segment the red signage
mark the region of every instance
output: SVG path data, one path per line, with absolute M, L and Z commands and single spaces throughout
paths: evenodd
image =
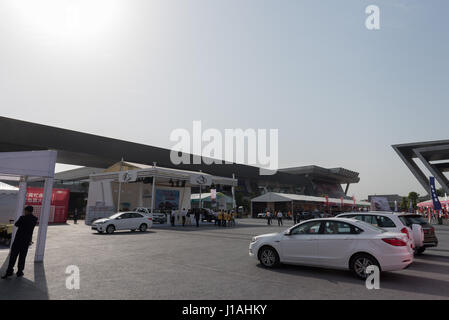
M 70 191 L 66 189 L 53 189 L 52 193 L 51 202 L 51 207 L 50 212 L 49 223 L 66 223 L 68 216 L 68 211 L 69 197 Z M 28 187 L 27 190 L 26 201 L 26 205 L 33 206 L 34 209 L 33 214 L 39 218 L 41 213 L 42 206 L 43 192 L 43 188 L 32 187 Z

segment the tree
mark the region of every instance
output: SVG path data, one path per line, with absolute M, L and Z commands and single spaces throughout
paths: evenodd
M 401 211 L 407 211 L 408 209 L 408 199 L 406 197 L 402 197 L 402 200 L 400 206 Z
M 414 207 L 415 209 L 419 196 L 420 195 L 416 192 L 413 191 L 408 194 L 408 200 L 412 202 L 413 209 Z

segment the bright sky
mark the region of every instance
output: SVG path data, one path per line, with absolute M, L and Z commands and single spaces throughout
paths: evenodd
M 204 128 L 279 128 L 279 167 L 316 164 L 327 167 L 340 166 L 360 172 L 361 182 L 350 189 L 360 200 L 368 194 L 425 192 L 392 149 L 391 144 L 448 138 L 449 108 L 449 2 L 445 0 L 349 0 L 343 1 L 325 0 L 103 0 L 0 0 L 0 111 L 4 116 L 164 147 L 174 146 L 169 140 L 170 132 L 177 128 L 192 129 L 192 120 L 202 120 Z M 370 31 L 365 28 L 365 8 L 371 4 L 379 5 L 381 15 L 381 31 Z

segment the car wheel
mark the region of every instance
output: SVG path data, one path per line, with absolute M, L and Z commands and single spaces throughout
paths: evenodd
M 109 234 L 110 234 L 114 233 L 115 229 L 114 225 L 110 225 L 106 228 L 106 232 Z
M 279 256 L 275 249 L 271 247 L 267 246 L 260 248 L 259 254 L 259 258 L 260 262 L 263 266 L 268 268 L 272 268 L 278 265 L 280 260 L 279 261 Z
M 146 231 L 148 227 L 147 224 L 143 223 L 144 224 L 141 224 L 139 228 L 140 232 L 144 232 Z
M 423 254 L 426 249 L 425 247 L 420 247 L 416 249 L 416 254 L 420 255 Z
M 356 276 L 357 277 L 361 279 L 365 279 L 369 276 L 366 272 L 367 267 L 372 265 L 376 266 L 380 268 L 378 261 L 373 257 L 371 255 L 365 254 L 356 254 L 351 260 L 350 264 L 350 268 Z

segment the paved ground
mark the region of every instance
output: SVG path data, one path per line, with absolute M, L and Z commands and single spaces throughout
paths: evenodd
M 95 233 L 82 223 L 77 225 L 69 224 L 49 227 L 45 260 L 43 264 L 33 264 L 34 248 L 30 250 L 24 278 L 0 281 L 0 299 L 449 299 L 449 226 L 436 226 L 440 244 L 438 248 L 429 250 L 406 270 L 381 274 L 381 290 L 367 290 L 362 282 L 356 279 L 348 272 L 296 266 L 285 266 L 272 270 L 266 270 L 248 255 L 248 244 L 252 236 L 286 229 L 275 226 L 267 227 L 262 220 L 247 219 L 239 221 L 237 227 L 217 229 L 212 226 L 203 226 L 199 230 L 193 227 L 173 229 L 169 227 L 157 228 L 145 233 L 118 232 L 112 235 L 102 235 Z M 68 290 L 65 285 L 66 277 L 65 270 L 68 265 L 77 265 L 80 269 L 80 290 Z M 0 266 L 7 258 L 8 250 L 0 249 Z M 3 275 L 5 265 L 0 269 Z M 285 225 L 292 225 L 289 220 Z

